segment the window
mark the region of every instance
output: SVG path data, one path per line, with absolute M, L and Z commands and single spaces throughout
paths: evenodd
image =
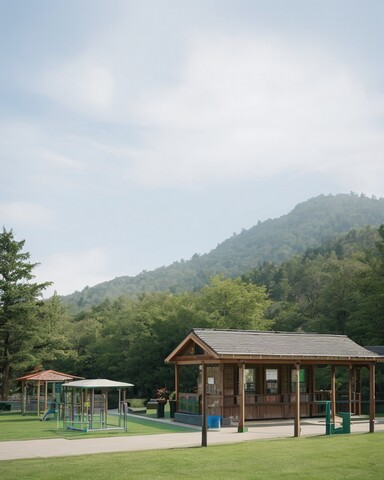
M 300 393 L 307 393 L 306 369 L 300 369 L 300 376 L 299 380 L 300 384 Z M 296 393 L 296 369 L 292 369 L 291 372 L 291 391 L 292 393 Z
M 255 369 L 253 368 L 246 368 L 245 371 L 245 391 L 248 392 L 255 392 L 256 390 L 256 380 Z
M 266 394 L 277 394 L 278 392 L 278 370 L 276 369 L 266 369 Z

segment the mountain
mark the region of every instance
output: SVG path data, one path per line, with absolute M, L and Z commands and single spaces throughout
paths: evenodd
M 247 272 L 266 261 L 280 263 L 311 248 L 319 246 L 322 242 L 331 240 L 356 228 L 362 228 L 368 225 L 377 227 L 384 223 L 384 198 L 378 198 L 352 194 L 320 195 L 297 205 L 291 212 L 276 219 L 268 219 L 224 241 L 210 252 L 202 255 L 195 254 L 189 261 L 177 261 L 166 267 L 161 267 L 149 272 L 145 271 L 133 277 L 124 276 L 90 287 L 85 287 L 82 292 L 76 292 L 62 298 L 63 302 L 81 308 L 97 304 L 108 298 L 113 298 L 123 295 L 135 295 L 156 291 L 170 291 L 176 293 L 200 288 L 213 276 L 219 274 L 234 277 Z

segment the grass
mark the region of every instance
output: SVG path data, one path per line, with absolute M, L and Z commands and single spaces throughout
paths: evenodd
M 162 423 L 139 418 L 132 416 L 128 416 L 128 431 L 116 430 L 112 430 L 96 432 L 83 432 L 68 430 L 63 430 L 61 421 L 58 429 L 56 420 L 40 421 L 36 415 L 30 415 L 24 416 L 14 413 L 4 413 L 0 415 L 0 441 L 19 440 L 27 440 L 47 438 L 61 438 L 72 439 L 111 436 L 134 435 L 150 435 L 177 432 L 190 432 L 191 428 L 178 426 L 171 423 Z M 109 415 L 108 422 L 117 425 L 117 418 Z
M 289 479 L 302 480 L 329 480 L 354 479 L 375 480 L 383 478 L 384 464 L 383 450 L 384 437 L 382 433 L 351 435 L 328 437 L 311 437 L 248 442 L 239 444 L 168 450 L 91 455 L 66 458 L 32 459 L 0 462 L 0 475 L 2 480 L 26 478 L 31 479 L 91 479 L 95 480 L 108 478 L 119 479 L 151 480 L 172 479 L 207 480 L 220 478 L 220 480 L 234 479 L 271 480 Z
M 273 480 L 287 479 L 304 480 L 325 480 L 354 479 L 375 480 L 384 478 L 384 457 L 382 453 L 384 445 L 384 433 L 362 434 L 296 438 L 247 442 L 232 445 L 210 446 L 206 448 L 191 448 L 76 456 L 59 458 L 10 460 L 0 462 L 0 480 L 10 480 L 23 478 L 34 479 L 90 479 L 95 480 L 109 478 L 116 480 L 128 478 L 138 480 L 187 479 L 222 480 L 232 479 Z M 23 416 L 13 413 L 0 415 L 0 441 L 47 438 L 62 438 L 73 439 L 117 435 L 136 435 L 168 433 L 172 431 L 191 431 L 191 429 L 137 418 L 129 416 L 127 433 L 114 431 L 95 433 L 87 433 L 57 430 L 55 420 L 40 422 L 36 416 Z

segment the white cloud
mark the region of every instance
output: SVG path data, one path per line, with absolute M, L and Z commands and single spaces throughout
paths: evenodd
M 298 50 L 277 39 L 261 39 L 253 37 L 229 38 L 220 36 L 204 38 L 191 43 L 185 66 L 183 79 L 178 86 L 143 92 L 134 107 L 133 114 L 143 127 L 148 128 L 140 147 L 131 150 L 128 156 L 132 163 L 129 174 L 132 179 L 149 186 L 187 185 L 270 177 L 276 174 L 292 171 L 327 173 L 347 177 L 351 182 L 359 180 L 362 160 L 367 163 L 375 179 L 383 175 L 384 165 L 382 156 L 384 141 L 381 128 L 376 122 L 384 110 L 383 98 L 368 90 L 352 69 L 316 48 L 304 47 Z
M 49 224 L 54 217 L 53 211 L 51 209 L 29 202 L 6 202 L 0 203 L 0 217 L 5 225 L 8 223 L 14 226 L 27 225 L 40 226 Z
M 72 60 L 62 64 L 56 68 L 43 72 L 35 81 L 35 89 L 68 108 L 78 111 L 94 114 L 107 112 L 110 108 L 112 104 L 114 96 L 114 79 L 110 69 L 98 61 L 86 56 L 81 56 Z
M 40 155 L 51 164 L 60 168 L 77 171 L 81 171 L 84 167 L 82 163 L 74 159 L 67 156 L 50 151 L 46 149 L 43 149 Z
M 55 283 L 43 292 L 46 299 L 56 291 L 60 295 L 66 295 L 72 293 L 76 290 L 81 290 L 87 285 L 91 286 L 103 282 L 112 275 L 108 275 L 108 256 L 105 250 L 99 247 L 94 247 L 84 251 L 70 251 L 57 253 L 45 259 L 35 271 L 36 277 L 36 281 L 40 282 L 51 281 Z

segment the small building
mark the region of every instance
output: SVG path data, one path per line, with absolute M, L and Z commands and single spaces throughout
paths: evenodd
M 344 335 L 327 335 L 321 334 L 209 329 L 193 329 L 164 361 L 175 364 L 175 389 L 177 393 L 177 408 L 175 419 L 201 425 L 205 416 L 221 416 L 224 425 L 238 422 L 240 432 L 244 430 L 244 421 L 266 419 L 294 419 L 295 436 L 300 436 L 300 418 L 324 415 L 324 401 L 331 401 L 333 415 L 339 410 L 353 414 L 361 414 L 361 374 L 363 370 L 368 380 L 369 400 L 370 432 L 374 432 L 375 406 L 375 367 L 378 362 L 384 362 L 384 357 L 359 345 Z M 196 392 L 181 392 L 179 386 L 183 368 L 198 364 L 200 372 Z M 343 375 L 347 385 L 346 389 L 338 395 L 336 373 Z M 328 375 L 329 389 L 319 388 L 317 383 L 323 374 Z

